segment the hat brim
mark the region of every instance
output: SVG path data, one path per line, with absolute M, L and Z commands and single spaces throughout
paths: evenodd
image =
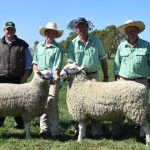
M 4 27 L 4 29 L 10 28 L 17 29 L 13 26 L 6 26 L 8 27 Z
M 88 26 L 88 23 L 84 21 L 80 21 L 76 24 L 75 28 L 76 27 L 81 23 L 87 24 Z
M 124 35 L 126 34 L 125 31 L 126 28 L 130 26 L 134 26 L 138 28 L 139 29 L 139 33 L 142 33 L 140 32 L 144 31 L 145 27 L 144 23 L 140 21 L 136 21 L 138 22 L 134 22 L 122 25 L 118 27 L 119 32 Z
M 45 37 L 46 35 L 45 36 L 45 31 L 48 29 L 49 29 L 51 28 L 48 28 L 42 27 L 41 29 L 40 27 L 39 33 L 43 36 Z M 57 38 L 61 37 L 64 31 L 62 30 L 58 30 L 52 29 L 50 30 L 54 30 L 58 32 L 57 33 L 56 38 Z

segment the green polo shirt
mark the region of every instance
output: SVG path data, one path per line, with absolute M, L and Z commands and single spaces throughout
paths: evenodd
M 119 75 L 125 78 L 129 78 L 132 79 L 142 77 L 148 77 L 150 74 L 150 43 L 141 39 L 138 39 L 138 41 L 134 47 L 130 47 L 132 46 L 127 42 L 129 41 L 125 41 L 120 44 L 117 50 L 115 58 L 114 70 L 114 74 Z
M 89 34 L 89 38 L 87 43 L 86 44 L 86 45 L 82 42 L 80 40 L 79 36 L 78 36 L 69 43 L 68 50 L 68 60 L 70 60 L 77 63 L 78 66 L 84 66 L 86 68 L 86 72 L 93 72 L 98 71 L 98 70 L 100 66 L 100 60 L 103 59 L 107 58 L 107 56 L 102 43 L 100 39 L 98 37 Z
M 44 42 L 37 45 L 32 64 L 37 64 L 38 66 L 38 70 L 48 70 L 53 71 L 57 69 L 61 69 L 63 58 L 63 51 L 62 49 L 57 42 L 54 41 L 53 43 L 47 46 L 46 46 Z

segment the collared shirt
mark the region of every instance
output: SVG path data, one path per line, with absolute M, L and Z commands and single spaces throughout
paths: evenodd
M 47 46 L 45 43 L 45 42 L 40 43 L 37 45 L 33 60 L 32 64 L 37 64 L 38 66 L 38 70 L 46 70 L 44 69 L 48 70 L 53 71 L 57 69 L 61 69 L 63 58 L 63 51 L 62 49 L 57 42 L 54 41 L 53 43 Z
M 141 39 L 138 39 L 138 41 L 134 47 L 131 47 L 131 46 L 128 41 L 125 41 L 120 44 L 117 50 L 115 59 L 114 70 L 114 74 L 119 75 L 125 78 L 136 79 L 134 78 L 147 77 L 150 75 L 150 43 Z
M 98 37 L 89 34 L 89 38 L 86 44 L 85 44 L 80 40 L 79 36 L 78 36 L 70 42 L 68 49 L 68 60 L 70 60 L 77 63 L 78 66 L 84 66 L 86 68 L 86 72 L 93 72 L 98 71 L 98 70 L 100 66 L 100 60 L 103 59 L 107 58 L 107 56 L 104 49 L 103 45 L 101 41 Z

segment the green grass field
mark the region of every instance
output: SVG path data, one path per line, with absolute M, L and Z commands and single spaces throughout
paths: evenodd
M 137 140 L 136 136 L 138 136 L 139 130 L 133 125 L 126 123 L 123 125 L 122 138 L 121 140 L 117 140 L 115 141 L 111 140 L 110 135 L 110 129 L 111 125 L 107 122 L 103 123 L 102 127 L 103 131 L 101 140 L 94 140 L 90 138 L 90 136 L 80 142 L 77 142 L 75 138 L 73 137 L 74 127 L 74 122 L 71 117 L 68 113 L 66 104 L 65 100 L 66 94 L 66 90 L 67 82 L 66 85 L 61 89 L 60 94 L 59 104 L 60 118 L 60 125 L 61 133 L 63 137 L 63 141 L 54 141 L 51 139 L 43 139 L 38 136 L 39 132 L 39 118 L 36 118 L 32 121 L 31 134 L 33 138 L 29 140 L 24 139 L 25 135 L 25 134 L 24 130 L 18 130 L 14 129 L 14 120 L 11 116 L 6 118 L 4 127 L 0 127 L 0 150 L 33 150 L 46 150 L 50 149 L 59 150 L 109 150 L 146 150 L 150 149 L 150 146 L 146 147 L 143 143 Z M 109 60 L 109 71 L 110 81 L 114 80 L 113 79 L 113 70 L 112 72 L 113 64 L 113 60 Z M 100 73 L 100 77 L 102 77 L 101 71 Z M 90 129 L 90 124 L 89 127 Z

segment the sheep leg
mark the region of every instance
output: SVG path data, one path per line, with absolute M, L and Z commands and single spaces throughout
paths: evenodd
M 30 126 L 31 126 L 30 122 L 23 123 L 25 124 L 26 137 L 26 139 L 30 139 L 31 138 L 30 131 Z
M 140 137 L 145 137 L 145 132 L 143 128 L 143 127 L 140 126 Z
M 78 141 L 80 141 L 85 137 L 86 131 L 86 124 L 83 122 L 79 121 L 79 125 L 78 126 L 79 128 Z
M 150 131 L 149 124 L 147 122 L 145 126 L 142 126 L 143 129 L 145 133 L 146 137 L 146 145 L 147 147 L 149 143 L 150 145 Z

